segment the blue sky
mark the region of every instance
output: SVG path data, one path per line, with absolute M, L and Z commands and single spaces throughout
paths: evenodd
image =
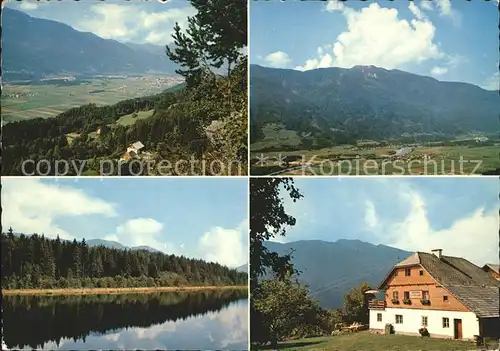
M 250 63 L 279 68 L 294 68 L 303 70 L 331 66 L 349 68 L 355 65 L 372 65 L 390 69 L 400 69 L 414 73 L 434 77 L 439 80 L 468 82 L 493 90 L 498 89 L 499 84 L 498 67 L 499 56 L 498 47 L 498 0 L 482 1 L 419 0 L 415 1 L 360 1 L 352 0 L 344 3 L 316 1 L 252 1 L 250 5 Z
M 110 178 L 38 179 L 26 177 L 2 179 L 2 224 L 5 229 L 11 225 L 16 232 L 44 234 L 49 237 L 60 236 L 67 239 L 77 238 L 114 240 L 128 246 L 147 245 L 168 253 L 206 259 L 230 266 L 238 266 L 246 263 L 248 255 L 247 220 L 248 215 L 247 200 L 247 179 L 241 178 L 175 178 Z
M 31 0 L 25 0 L 21 2 L 9 0 L 6 6 L 22 11 L 32 16 L 62 22 L 80 31 L 91 32 L 105 39 L 112 39 L 122 42 L 145 43 L 160 45 L 166 45 L 172 42 L 171 34 L 176 21 L 183 27 L 187 22 L 187 17 L 195 15 L 196 11 L 186 0 L 171 0 L 166 3 L 161 3 L 155 0 L 141 1 L 108 0 L 104 1 L 94 0 L 66 1 L 45 1 L 39 2 Z
M 285 197 L 285 210 L 297 218 L 297 224 L 288 230 L 288 235 L 280 241 L 291 241 L 316 239 L 334 242 L 339 239 L 357 239 L 375 244 L 383 244 L 411 251 L 429 251 L 436 248 L 443 248 L 445 254 L 465 257 L 479 264 L 498 262 L 498 231 L 499 225 L 498 208 L 499 180 L 492 177 L 460 177 L 354 178 L 295 178 L 295 183 L 305 197 L 294 204 Z

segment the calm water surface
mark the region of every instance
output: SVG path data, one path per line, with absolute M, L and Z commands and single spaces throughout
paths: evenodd
M 233 291 L 225 290 L 213 292 L 137 294 L 70 296 L 3 296 L 3 338 L 2 349 L 86 350 L 93 349 L 116 350 L 120 349 L 165 350 L 209 349 L 214 350 L 248 350 L 248 304 L 246 291 Z

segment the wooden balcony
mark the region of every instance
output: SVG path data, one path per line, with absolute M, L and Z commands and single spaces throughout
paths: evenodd
M 384 310 L 386 307 L 386 302 L 382 300 L 371 300 L 368 305 L 369 309 L 373 309 Z

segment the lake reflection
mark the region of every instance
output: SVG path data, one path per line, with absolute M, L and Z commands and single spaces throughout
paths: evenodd
M 212 292 L 136 294 L 118 295 L 53 296 L 3 296 L 3 345 L 10 349 L 86 350 L 91 349 L 115 350 L 120 349 L 141 349 L 145 350 L 170 349 L 203 349 L 246 350 L 248 346 L 248 304 L 246 291 L 221 290 Z

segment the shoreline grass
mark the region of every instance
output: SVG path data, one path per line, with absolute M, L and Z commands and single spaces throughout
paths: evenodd
M 248 286 L 184 286 L 182 287 L 141 287 L 119 288 L 76 288 L 54 289 L 12 289 L 10 290 L 2 289 L 2 295 L 78 295 L 101 294 L 114 294 L 137 293 L 169 292 L 187 292 L 213 290 L 232 290 L 230 289 L 239 290 L 248 289 Z

